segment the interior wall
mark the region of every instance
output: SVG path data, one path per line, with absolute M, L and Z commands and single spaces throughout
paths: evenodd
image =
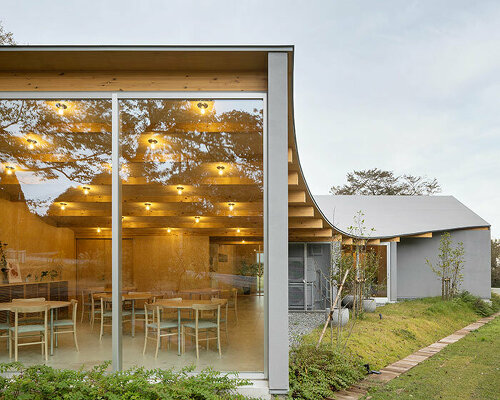
M 77 272 L 78 290 L 87 287 L 102 286 L 111 285 L 112 267 L 112 239 L 76 239 L 76 252 L 78 269 Z M 134 283 L 133 270 L 133 246 L 132 239 L 123 239 L 122 244 L 122 286 L 132 286 Z
M 209 250 L 209 236 L 169 235 L 167 236 L 154 236 L 134 237 L 132 241 L 133 245 L 133 276 L 135 285 L 139 291 L 148 290 L 156 291 L 173 290 L 179 290 L 193 288 L 202 288 L 210 286 Z
M 31 274 L 30 281 L 40 280 L 42 272 L 55 270 L 59 275 L 53 280 L 69 280 L 69 296 L 75 296 L 75 240 L 73 231 L 67 228 L 54 227 L 44 222 L 40 217 L 31 213 L 24 202 L 14 202 L 4 199 L 0 199 L 0 240 L 8 244 L 6 251 L 6 257 L 13 261 L 17 260 L 19 263 L 22 281 L 25 282 L 28 275 Z M 49 277 L 44 277 L 44 282 L 52 279 Z

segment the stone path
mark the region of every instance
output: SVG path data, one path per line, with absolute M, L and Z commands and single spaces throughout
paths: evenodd
M 377 383 L 385 383 L 395 378 L 409 370 L 440 351 L 448 345 L 456 342 L 475 330 L 481 327 L 495 318 L 500 315 L 500 313 L 497 313 L 492 316 L 483 318 L 465 327 L 442 339 L 437 342 L 419 350 L 412 354 L 396 362 L 395 362 L 380 370 L 381 375 L 370 375 L 358 383 L 348 389 L 343 390 L 336 393 L 334 398 L 327 398 L 330 400 L 356 400 L 366 395 L 369 387 Z

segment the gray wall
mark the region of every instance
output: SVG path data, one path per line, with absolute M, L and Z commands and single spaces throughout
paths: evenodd
M 409 298 L 435 296 L 441 295 L 441 284 L 439 279 L 426 264 L 426 257 L 433 263 L 437 261 L 439 250 L 439 243 L 442 232 L 434 233 L 433 238 L 401 238 L 401 242 L 397 244 L 397 298 Z M 491 298 L 491 246 L 490 241 L 491 235 L 489 230 L 461 230 L 450 232 L 454 245 L 462 240 L 465 250 L 465 256 L 464 277 L 461 288 L 483 298 Z

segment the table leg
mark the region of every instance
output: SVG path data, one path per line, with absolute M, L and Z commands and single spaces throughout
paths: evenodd
M 54 344 L 54 331 L 53 327 L 54 321 L 54 317 L 53 310 L 55 309 L 51 309 L 50 312 L 50 355 L 53 356 Z
M 133 298 L 132 303 L 132 337 L 136 336 L 135 335 L 135 301 Z
M 181 336 L 180 338 L 181 330 L 181 311 L 182 310 L 178 309 L 178 333 L 177 337 L 178 345 L 178 356 L 182 355 L 181 354 Z

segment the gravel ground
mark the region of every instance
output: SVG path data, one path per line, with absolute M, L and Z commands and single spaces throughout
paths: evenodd
M 325 320 L 325 316 L 324 312 L 313 312 L 309 313 L 297 312 L 289 313 L 289 348 L 298 343 L 299 338 L 304 335 L 311 332 L 311 331 L 319 326 L 324 324 Z

